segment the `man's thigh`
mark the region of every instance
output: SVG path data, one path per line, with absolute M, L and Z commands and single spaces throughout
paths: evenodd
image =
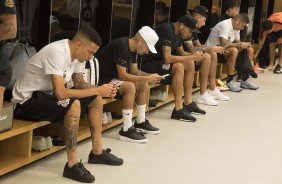
M 165 78 L 165 79 L 160 81 L 161 84 L 170 85 L 171 83 L 172 78 L 171 74 L 172 72 L 172 68 L 173 64 L 165 64 L 164 61 L 153 61 L 142 65 L 139 69 L 144 72 L 152 74 L 156 73 L 161 76 L 163 75 L 170 74 L 170 76 L 166 77 Z
M 58 101 L 57 97 L 53 95 L 51 95 L 38 91 L 37 91 L 33 93 L 32 97 L 22 104 L 17 104 L 15 110 L 15 117 L 19 119 L 21 119 L 33 121 L 49 121 L 53 123 L 63 123 L 64 119 L 74 100 L 79 100 L 80 102 L 81 112 L 81 116 L 82 118 L 85 114 L 87 107 L 96 97 L 97 96 L 93 96 L 79 99 L 75 98 L 65 99 L 67 100 Z

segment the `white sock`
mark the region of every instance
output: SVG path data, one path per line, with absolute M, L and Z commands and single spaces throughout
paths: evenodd
M 139 124 L 143 122 L 145 122 L 145 116 L 146 108 L 146 104 L 142 105 L 137 105 L 137 123 Z
M 123 126 L 123 131 L 127 131 L 133 124 L 132 123 L 132 117 L 133 109 L 124 109 L 122 110 L 123 116 L 123 121 L 124 119 Z

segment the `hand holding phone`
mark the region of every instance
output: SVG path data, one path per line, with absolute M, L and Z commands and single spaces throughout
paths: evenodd
M 166 75 L 162 75 L 161 78 L 164 78 L 169 76 L 171 74 L 164 74 Z
M 115 87 L 118 87 L 124 82 L 119 80 L 120 79 L 112 79 L 111 81 Z

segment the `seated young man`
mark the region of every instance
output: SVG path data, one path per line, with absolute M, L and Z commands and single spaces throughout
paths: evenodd
M 276 75 L 282 73 L 281 69 L 282 63 L 282 12 L 278 12 L 273 14 L 272 14 L 267 20 L 262 23 L 263 32 L 260 36 L 258 49 L 255 51 L 254 58 L 257 58 L 260 51 L 265 41 L 267 35 L 269 35 L 270 39 L 269 48 L 269 64 L 268 69 L 273 71 Z M 279 55 L 279 61 L 277 65 L 275 67 L 275 61 L 274 63 L 275 57 L 275 53 L 276 47 L 278 47 Z
M 232 18 L 219 22 L 212 30 L 206 42 L 207 47 L 208 46 L 213 46 L 220 45 L 226 48 L 225 57 L 225 58 L 227 62 L 227 86 L 229 87 L 230 91 L 237 92 L 241 92 L 242 88 L 253 89 L 258 89 L 258 87 L 249 81 L 250 80 L 244 79 L 242 81 L 240 87 L 234 82 L 233 78 L 235 66 L 235 64 L 237 57 L 238 53 L 238 49 L 247 49 L 252 46 L 250 42 L 241 42 L 240 39 L 240 30 L 244 29 L 244 28 L 247 24 L 249 22 L 248 17 L 248 15 L 244 13 L 240 13 L 233 18 Z
M 34 121 L 48 121 L 55 123 L 63 124 L 65 129 L 65 134 L 67 157 L 67 162 L 64 169 L 63 176 L 75 180 L 83 182 L 93 182 L 95 178 L 78 160 L 76 151 L 78 130 L 80 117 L 83 117 L 87 111 L 88 119 L 91 133 L 92 145 L 92 149 L 89 155 L 88 163 L 94 164 L 123 165 L 123 160 L 111 154 L 109 149 L 103 150 L 102 139 L 102 112 L 103 106 L 102 101 L 102 97 L 114 97 L 117 91 L 112 84 L 107 84 L 97 87 L 83 81 L 82 71 L 85 66 L 85 61 L 91 59 L 101 45 L 101 39 L 97 32 L 91 28 L 86 28 L 78 31 L 72 40 L 65 39 L 51 43 L 43 48 L 30 59 L 23 71 L 22 75 L 17 81 L 13 89 L 13 96 L 12 101 L 16 103 L 14 116 L 19 119 Z M 66 83 L 72 78 L 76 89 L 69 89 L 65 88 Z
M 206 114 L 206 112 L 198 107 L 192 100 L 192 89 L 194 77 L 194 69 L 195 71 L 194 61 L 200 61 L 204 59 L 204 54 L 198 52 L 194 54 L 188 53 L 183 50 L 182 39 L 185 39 L 191 36 L 192 32 L 200 32 L 196 29 L 199 22 L 189 15 L 183 15 L 177 22 L 173 23 L 164 23 L 156 27 L 155 30 L 159 37 L 160 38 L 156 45 L 158 53 L 156 54 L 151 54 L 146 57 L 144 57 L 142 62 L 140 62 L 139 69 L 148 73 L 157 73 L 161 75 L 169 74 L 170 76 L 161 81 L 162 84 L 171 85 L 173 89 L 175 101 L 175 107 L 170 118 L 174 119 L 196 122 L 196 118 L 191 115 L 190 113 Z M 184 91 L 184 103 L 182 97 Z
M 4 5 L 8 2 L 1 1 L 3 2 L 0 2 L 0 50 L 0 117 L 1 119 L 2 106 L 3 104 L 4 92 L 9 84 L 11 80 L 12 74 L 12 68 L 8 57 L 6 53 L 7 53 L 4 46 L 4 40 L 12 39 L 16 37 L 17 33 L 17 22 L 16 11 L 13 0 L 9 2 L 13 5 L 11 6 Z
M 167 7 L 165 3 L 161 1 L 157 1 L 156 3 L 155 14 L 155 25 L 157 26 L 163 23 L 165 23 L 169 22 L 169 7 Z
M 196 68 L 199 67 L 200 73 L 200 96 L 197 101 L 197 103 L 216 106 L 218 104 L 218 100 L 228 101 L 230 98 L 222 94 L 216 87 L 216 80 L 217 58 L 217 53 L 223 54 L 224 50 L 224 47 L 218 46 L 205 46 L 201 44 L 198 38 L 197 33 L 192 33 L 191 37 L 183 42 L 184 47 L 185 51 L 190 52 L 202 51 L 206 57 L 203 62 L 195 62 Z M 192 12 L 192 16 L 198 21 L 198 29 L 204 26 L 208 15 L 208 11 L 206 7 L 199 5 L 194 8 Z M 207 86 L 209 86 L 209 90 L 207 90 Z
M 141 143 L 143 143 L 147 141 L 146 137 L 141 133 L 137 132 L 136 128 L 148 133 L 155 134 L 161 133 L 159 129 L 151 125 L 147 119 L 145 119 L 146 103 L 146 97 L 149 92 L 149 83 L 159 83 L 162 77 L 156 74 L 149 74 L 138 71 L 137 64 L 137 59 L 138 55 L 148 54 L 149 50 L 154 53 L 156 53 L 154 46 L 158 39 L 158 37 L 154 30 L 147 26 L 143 26 L 136 34 L 133 38 L 129 38 L 125 37 L 117 39 L 105 46 L 98 52 L 97 57 L 99 61 L 99 85 L 103 85 L 112 81 L 110 80 L 117 79 L 124 82 L 119 86 L 118 95 L 122 100 L 123 126 L 119 132 L 119 140 Z M 137 119 L 134 126 L 132 122 L 132 116 L 135 99 L 137 106 Z
M 231 0 L 229 0 L 225 2 L 225 6 L 224 6 L 226 10 L 224 15 L 222 15 L 221 20 L 221 21 L 235 17 L 239 12 L 239 6 L 238 2 Z M 245 50 L 247 50 L 249 58 L 250 64 L 254 69 L 253 71 L 249 72 L 249 74 L 241 74 L 241 71 L 237 71 L 238 73 L 238 79 L 242 79 L 246 81 L 249 77 L 249 75 L 250 75 L 255 78 L 257 78 L 257 74 L 255 71 L 254 60 L 254 51 L 253 47 L 249 47 Z M 248 30 L 248 25 L 241 30 L 240 31 L 240 41 L 242 42 L 246 41 L 247 32 Z M 242 49 L 239 49 L 239 51 L 238 55 L 243 54 Z M 260 72 L 258 71 L 257 71 L 258 73 Z

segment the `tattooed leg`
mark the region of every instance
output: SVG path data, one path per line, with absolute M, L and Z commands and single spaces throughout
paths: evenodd
M 103 149 L 102 142 L 102 108 L 103 110 L 102 98 L 99 96 L 97 96 L 95 100 L 90 103 L 88 107 L 88 111 L 87 116 L 88 114 L 88 121 L 91 133 L 92 143 L 92 151 L 96 154 L 101 154 Z
M 77 163 L 77 153 L 76 153 L 77 137 L 79 124 L 80 112 L 80 105 L 79 101 L 75 100 L 66 115 L 64 119 L 65 136 L 67 153 L 69 167 Z

